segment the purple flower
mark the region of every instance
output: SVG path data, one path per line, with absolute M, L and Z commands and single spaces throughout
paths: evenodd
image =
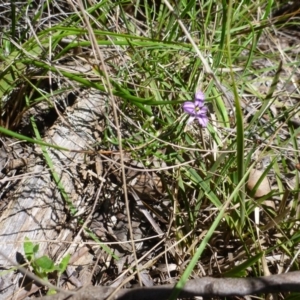
M 206 127 L 208 123 L 207 110 L 207 108 L 204 103 L 204 95 L 201 91 L 197 91 L 199 92 L 196 92 L 194 102 L 188 101 L 183 104 L 183 110 L 190 115 L 187 124 L 190 124 L 195 119 L 197 119 L 199 123 L 202 127 Z

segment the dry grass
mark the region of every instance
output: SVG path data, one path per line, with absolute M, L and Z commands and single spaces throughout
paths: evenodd
M 91 283 L 119 288 L 136 284 L 147 286 L 179 282 L 178 287 L 190 278 L 207 276 L 224 277 L 253 277 L 298 270 L 299 186 L 298 132 L 299 128 L 299 36 L 297 32 L 299 9 L 296 3 L 284 11 L 281 3 L 258 1 L 229 2 L 224 8 L 218 1 L 181 2 L 170 7 L 167 2 L 140 2 L 137 6 L 127 2 L 114 3 L 108 2 L 94 3 L 55 1 L 48 3 L 21 3 L 10 11 L 6 3 L 1 3 L 3 28 L 0 38 L 0 58 L 1 132 L 12 137 L 2 137 L 1 160 L 1 186 L 2 214 L 12 206 L 10 200 L 19 188 L 18 176 L 32 177 L 25 166 L 33 159 L 38 160 L 44 172 L 52 177 L 53 200 L 64 203 L 55 237 L 34 241 L 56 262 L 69 252 L 72 256 L 67 272 L 70 281 L 53 280 L 67 289 Z M 180 104 L 192 98 L 199 88 L 205 92 L 210 121 L 207 129 L 200 128 L 196 122 L 188 126 Z M 78 136 L 67 152 L 42 147 L 41 143 L 13 145 L 16 140 L 42 139 L 50 145 L 55 132 L 68 127 L 67 135 Z M 83 110 L 89 111 L 89 116 L 75 121 L 74 113 L 83 99 L 89 99 Z M 61 180 L 57 166 L 71 176 L 73 189 Z M 252 169 L 261 171 L 249 190 L 247 186 Z M 21 252 L 25 236 L 31 235 L 25 232 L 15 250 Z M 67 242 L 59 238 L 67 229 L 69 234 Z M 292 299 L 291 295 L 280 294 L 277 299 Z M 37 294 L 37 288 L 21 295 Z M 48 248 L 51 243 L 56 245 L 55 250 Z M 17 165 L 21 158 L 26 164 Z M 58 155 L 63 164 L 54 159 Z

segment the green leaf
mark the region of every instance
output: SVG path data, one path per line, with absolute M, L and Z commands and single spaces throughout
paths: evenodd
M 26 257 L 28 261 L 32 261 L 33 260 L 35 255 L 38 251 L 39 249 L 39 245 L 35 245 L 30 241 L 28 237 L 25 237 L 25 240 L 23 246 L 24 252 Z
M 235 267 L 228 271 L 223 274 L 224 277 L 245 277 L 247 274 L 246 270 L 247 268 L 252 266 L 263 256 L 264 252 L 261 252 L 250 258 L 248 260 Z
M 58 267 L 58 269 L 59 273 L 63 273 L 66 269 L 68 265 L 70 258 L 71 257 L 70 254 L 67 254 L 61 261 Z
M 42 141 L 36 140 L 31 138 L 17 133 L 13 131 L 12 131 L 0 126 L 0 133 L 2 133 L 8 136 L 14 137 L 14 138 L 32 143 L 41 145 L 53 148 L 55 149 L 68 151 L 68 149 L 54 145 L 46 143 Z
M 34 245 L 33 249 L 33 253 L 36 254 L 38 253 L 39 248 L 39 244 L 35 244 L 37 245 Z
M 62 183 L 61 184 L 61 179 L 57 172 L 56 173 L 55 168 L 52 160 L 48 152 L 46 147 L 43 145 L 41 145 L 42 151 L 46 162 L 48 166 L 51 171 L 52 176 L 58 188 L 72 215 L 75 215 L 77 211 L 76 207 L 74 205 L 71 200 Z M 33 129 L 37 139 L 37 142 L 42 142 L 42 139 L 35 121 L 33 116 L 30 118 L 32 125 Z
M 42 256 L 34 261 L 34 264 L 39 267 L 46 273 L 47 273 L 51 272 L 55 270 L 55 266 L 53 261 L 47 256 Z
M 49 289 L 48 293 L 47 291 L 47 296 L 50 295 L 55 295 L 57 293 L 56 290 L 52 289 Z

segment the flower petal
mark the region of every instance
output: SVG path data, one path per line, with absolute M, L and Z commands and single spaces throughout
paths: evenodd
M 199 101 L 204 102 L 205 97 L 202 91 L 197 91 L 195 94 L 195 101 Z
M 202 107 L 205 105 L 203 101 L 197 100 L 195 100 L 194 105 L 195 103 L 195 107 L 201 108 Z
M 199 124 L 203 127 L 207 127 L 208 121 L 208 120 L 207 116 L 205 116 L 199 117 L 201 116 L 197 117 Z
M 193 116 L 189 117 L 189 118 L 187 122 L 187 125 L 191 124 L 194 120 L 195 118 L 196 117 Z
M 207 112 L 207 107 L 205 106 L 204 106 L 200 108 L 201 109 L 195 110 L 195 114 L 197 117 L 200 116 L 198 117 L 202 116 L 206 116 Z
M 193 114 L 194 116 L 195 112 L 195 103 L 193 102 L 188 101 L 186 102 L 182 105 L 183 110 L 187 113 L 189 114 Z

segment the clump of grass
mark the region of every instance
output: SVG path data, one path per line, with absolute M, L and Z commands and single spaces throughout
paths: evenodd
M 62 94 L 72 90 L 73 85 L 87 89 L 92 88 L 109 93 L 111 101 L 107 103 L 107 113 L 101 148 L 108 150 L 123 149 L 130 152 L 133 158 L 150 168 L 155 166 L 150 163 L 155 161 L 164 166 L 158 170 L 165 185 L 165 197 L 170 203 L 164 215 L 169 215 L 170 229 L 168 237 L 175 245 L 176 255 L 167 249 L 165 263 L 175 262 L 178 267 L 179 289 L 191 276 L 254 276 L 274 274 L 291 269 L 298 269 L 297 256 L 299 207 L 298 172 L 298 126 L 295 120 L 298 116 L 299 108 L 296 101 L 299 97 L 297 83 L 291 92 L 291 83 L 297 75 L 299 63 L 292 47 L 284 47 L 275 41 L 277 19 L 271 16 L 276 7 L 273 1 L 218 2 L 220 1 L 178 1 L 172 11 L 165 1 L 155 3 L 144 1 L 134 5 L 125 1 L 114 3 L 108 1 L 71 8 L 70 13 L 48 24 L 42 23 L 37 33 L 29 29 L 18 37 L 13 39 L 13 28 L 2 37 L 0 92 L 2 115 L 2 132 L 19 138 L 21 137 L 6 129 L 19 130 L 21 121 L 26 111 L 42 102 L 54 108 L 53 93 Z M 196 121 L 187 127 L 181 104 L 193 98 L 196 90 L 203 90 L 209 110 L 209 126 L 202 129 Z M 266 169 L 260 181 L 267 177 L 272 181 L 272 193 L 258 200 L 245 187 L 252 168 Z M 53 90 L 41 89 L 42 83 L 50 77 L 69 82 L 65 87 Z M 77 61 L 91 66 L 90 74 L 84 74 L 75 68 L 65 67 Z M 279 267 L 280 259 L 270 260 L 271 255 L 284 256 L 283 267 Z M 272 209 L 265 206 L 265 200 L 272 200 L 275 204 Z M 29 96 L 25 103 L 22 95 L 25 91 Z M 293 185 L 289 184 L 288 174 L 294 179 Z M 182 28 L 180 21 L 188 31 L 188 35 Z M 191 39 L 195 42 L 197 49 L 190 43 Z M 34 21 L 40 20 L 37 13 Z M 101 65 L 101 56 L 106 66 Z

